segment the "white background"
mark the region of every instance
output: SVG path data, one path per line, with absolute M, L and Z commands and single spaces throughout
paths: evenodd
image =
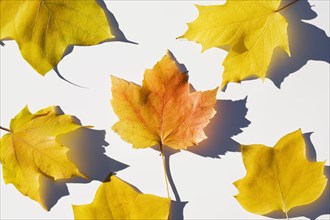
M 219 4 L 219 1 L 207 2 L 179 1 L 106 1 L 107 7 L 114 15 L 126 37 L 139 45 L 120 42 L 109 42 L 89 47 L 75 47 L 72 53 L 65 57 L 58 66 L 59 71 L 66 79 L 85 88 L 76 87 L 62 80 L 52 70 L 44 77 L 38 75 L 30 65 L 23 59 L 15 41 L 5 41 L 6 46 L 0 48 L 1 56 L 1 126 L 9 127 L 10 120 L 27 104 L 32 112 L 51 105 L 58 105 L 65 113 L 77 116 L 84 125 L 94 125 L 95 130 L 107 130 L 105 139 L 110 145 L 106 147 L 106 155 L 130 166 L 116 174 L 120 177 L 145 193 L 149 193 L 165 197 L 166 193 L 161 158 L 158 152 L 152 149 L 137 150 L 132 148 L 112 131 L 111 127 L 117 120 L 109 103 L 111 98 L 110 87 L 110 74 L 141 84 L 144 68 L 151 68 L 165 53 L 168 48 L 180 63 L 184 64 L 189 71 L 189 80 L 196 90 L 206 90 L 215 88 L 221 84 L 222 63 L 227 53 L 221 49 L 213 48 L 201 54 L 201 46 L 193 42 L 175 39 L 186 31 L 187 27 L 186 23 L 194 20 L 198 14 L 195 4 Z M 310 136 L 318 161 L 326 160 L 329 166 L 329 66 L 327 62 L 309 60 L 307 63 L 284 79 L 280 90 L 269 78 L 263 82 L 259 79 L 245 81 L 240 84 L 229 83 L 226 92 L 219 92 L 217 98 L 228 106 L 240 106 L 241 109 L 223 109 L 231 120 L 226 122 L 229 127 L 240 123 L 235 121 L 237 111 L 240 115 L 236 118 L 246 124 L 241 133 L 233 137 L 232 142 L 227 136 L 226 143 L 211 143 L 227 148 L 226 144 L 234 143 L 249 144 L 260 143 L 272 147 L 283 135 L 301 128 L 304 133 L 314 132 Z M 266 219 L 270 217 L 254 215 L 244 210 L 233 197 L 238 192 L 232 183 L 246 175 L 240 152 L 228 152 L 220 158 L 206 157 L 187 151 L 183 151 L 170 156 L 171 174 L 182 201 L 189 201 L 184 209 L 185 219 Z M 94 181 L 87 183 L 67 183 L 70 195 L 62 197 L 50 212 L 43 210 L 39 204 L 19 193 L 12 184 L 6 185 L 1 177 L 1 219 L 73 219 L 71 204 L 83 204 L 90 203 L 100 182 Z M 311 1 L 312 9 L 318 14 L 316 18 L 305 22 L 325 31 L 329 37 L 329 1 Z M 290 43 L 301 48 L 307 48 L 319 43 L 317 38 L 309 42 L 300 42 L 305 33 L 291 32 Z M 211 124 L 207 134 L 211 140 L 227 130 L 214 130 L 223 119 L 221 110 L 216 116 L 215 123 Z M 317 219 L 329 219 L 329 215 L 322 215 Z M 244 103 L 248 111 L 244 114 Z M 290 49 L 298 51 L 298 47 Z M 235 100 L 241 104 L 235 105 Z

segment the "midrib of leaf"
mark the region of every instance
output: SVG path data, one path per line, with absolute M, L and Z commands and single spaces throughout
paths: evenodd
M 19 166 L 19 171 L 25 180 L 28 180 L 29 179 L 29 175 L 28 177 L 24 171 L 23 173 L 22 165 L 21 167 L 20 160 L 18 158 L 17 151 L 16 147 L 14 143 L 14 138 L 12 138 L 14 150 L 14 156 L 17 162 L 18 168 Z M 28 195 L 28 193 L 30 190 L 30 185 L 28 185 L 26 189 L 26 191 L 24 191 L 24 195 L 26 193 L 30 198 L 30 195 Z M 18 188 L 20 191 L 23 190 L 21 187 Z M 15 136 L 13 132 L 9 135 L 11 135 Z M 11 182 L 15 185 L 16 185 L 14 181 Z M 39 197 L 38 199 L 39 201 L 40 197 L 39 194 L 37 197 Z M 39 181 L 37 181 L 37 184 L 39 184 Z M 14 172 L 18 172 L 16 171 L 18 170 L 14 171 Z M 38 173 L 35 174 L 38 175 Z M 22 184 L 18 185 L 21 186 L 21 185 Z
M 17 153 L 16 148 L 14 143 L 14 139 L 12 139 L 13 143 L 14 151 L 14 156 L 16 160 L 19 167 L 19 169 L 21 172 L 24 178 L 27 179 L 25 178 L 25 174 L 26 173 L 22 172 L 22 168 L 19 160 L 16 151 Z
M 167 100 L 167 91 L 168 91 L 166 88 L 163 96 L 163 104 L 161 114 L 161 130 L 160 134 L 161 144 L 163 144 L 163 143 L 166 138 L 164 139 L 163 140 L 164 125 L 165 111 L 165 107 L 170 99 Z
M 244 52 L 243 56 L 245 57 L 250 55 L 250 53 L 249 53 L 259 41 L 262 37 L 266 29 L 266 28 L 269 24 L 271 19 L 274 17 L 275 13 L 273 13 L 273 15 L 269 17 L 269 19 L 265 23 L 261 32 L 257 39 L 250 48 L 247 48 L 249 49 L 245 52 Z M 240 68 L 241 71 L 239 72 L 243 72 L 242 70 L 243 66 L 243 63 L 241 63 Z M 264 63 L 263 61 L 263 65 L 264 67 Z M 238 53 L 237 55 L 239 55 Z
M 164 96 L 163 103 L 162 111 L 161 120 L 161 130 L 160 134 L 161 144 L 163 144 L 163 135 L 164 121 L 164 113 L 165 115 L 164 111 L 166 103 L 165 104 L 166 93 L 166 91 Z
M 185 118 L 183 120 L 177 127 L 170 132 L 171 133 L 167 135 L 164 139 L 165 140 L 170 137 L 173 133 L 177 131 L 182 125 L 183 124 L 193 115 L 194 112 L 195 114 L 196 108 L 196 103 L 197 103 L 199 99 L 195 101 L 193 106 L 192 110 L 189 115 Z M 192 93 L 191 95 L 189 95 L 188 101 L 191 101 L 190 96 L 191 98 Z
M 12 135 L 16 138 L 23 142 L 34 150 L 38 152 L 45 157 L 46 157 L 50 160 L 53 161 L 60 166 L 65 168 L 65 166 L 61 163 L 55 160 L 46 154 L 45 154 L 40 150 L 33 145 L 31 144 L 27 141 L 17 135 L 14 132 L 10 135 Z M 19 165 L 19 161 L 17 156 L 16 151 L 17 150 L 15 145 L 13 144 L 15 152 L 15 157 Z M 48 141 L 44 141 L 47 142 L 51 140 L 46 140 Z M 43 142 L 39 142 L 38 144 L 42 143 Z M 38 167 L 36 163 L 35 161 L 36 166 Z M 20 169 L 22 169 L 21 166 Z
M 54 16 L 53 15 L 53 14 L 46 4 L 45 0 L 40 0 L 43 4 L 45 8 L 48 12 L 50 16 L 47 23 L 46 32 L 47 32 L 49 24 L 50 24 L 50 17 L 53 16 L 54 18 L 55 19 L 53 19 L 59 30 L 62 37 L 68 46 L 69 44 L 69 43 L 65 37 L 63 32 L 60 26 Z
M 267 23 L 266 21 L 261 32 L 257 39 L 250 48 L 246 48 L 248 49 L 247 52 L 249 52 L 249 50 L 253 49 L 253 48 L 259 41 L 263 35 L 269 24 L 273 17 L 274 17 L 275 13 L 274 13 L 268 18 Z
M 155 134 L 147 125 L 145 121 L 140 113 L 135 107 L 131 101 L 126 94 L 127 93 L 123 93 L 123 95 L 125 99 L 129 104 L 132 108 L 133 111 L 136 115 L 138 119 L 142 124 L 150 133 L 156 137 L 159 137 L 159 135 Z M 156 140 L 159 141 L 161 140 Z
M 35 31 L 37 22 L 39 17 L 40 10 L 42 2 L 43 1 L 40 1 L 38 6 L 38 10 L 37 13 L 33 27 L 32 34 L 33 35 Z
M 279 173 L 277 163 L 276 155 L 274 151 L 273 152 L 274 156 L 275 172 L 277 181 L 276 181 L 278 184 L 280 192 L 282 205 L 283 208 L 287 219 L 289 219 L 288 215 L 285 201 L 283 193 L 283 191 L 280 178 L 279 177 Z

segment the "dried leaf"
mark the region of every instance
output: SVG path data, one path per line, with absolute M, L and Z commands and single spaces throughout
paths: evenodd
M 198 6 L 199 14 L 198 18 L 193 22 L 188 24 L 188 31 L 180 38 L 185 38 L 202 44 L 203 50 L 213 47 L 230 47 L 229 53 L 223 63 L 225 69 L 223 75 L 222 88 L 229 82 L 238 82 L 252 75 L 256 75 L 264 80 L 275 48 L 280 47 L 290 55 L 288 42 L 287 27 L 288 24 L 286 20 L 279 12 L 285 7 L 279 8 L 282 0 L 262 0 L 248 1 L 228 0 L 224 5 L 204 6 Z
M 311 162 L 306 159 L 305 152 L 305 145 L 303 136 L 300 129 L 285 136 L 272 148 L 262 145 L 258 145 L 242 146 L 242 151 L 244 164 L 247 170 L 247 174 L 244 178 L 239 180 L 234 183 L 240 193 L 235 197 L 239 202 L 247 211 L 258 214 L 265 214 L 277 210 L 283 211 L 287 214 L 293 207 L 309 204 L 319 198 L 326 186 L 327 180 L 323 174 L 324 168 L 324 162 Z
M 67 47 L 71 45 L 95 45 L 107 39 L 115 37 L 111 34 L 105 13 L 95 0 L 91 1 L 67 0 L 16 0 L 14 1 L 0 1 L 0 40 L 13 39 L 18 43 L 21 52 L 23 56 L 38 73 L 44 75 L 56 66 L 62 58 Z
M 145 148 L 159 144 L 163 144 L 176 149 L 184 149 L 188 146 L 195 145 L 207 137 L 203 130 L 215 113 L 214 107 L 216 100 L 217 88 L 213 90 L 202 92 L 196 92 L 190 93 L 187 74 L 180 71 L 175 61 L 168 52 L 151 70 L 146 70 L 145 73 L 142 87 L 140 86 L 112 76 L 112 94 L 113 98 L 111 102 L 115 113 L 119 117 L 119 121 L 112 127 L 125 141 L 132 143 L 134 148 Z
M 53 106 L 41 110 L 33 114 L 26 107 L 11 120 L 10 129 L 10 133 L 4 135 L 1 139 L 1 144 L 0 148 L 1 156 L 1 160 L 3 171 L 3 177 L 6 184 L 11 183 L 23 194 L 40 203 L 47 210 L 45 196 L 41 190 L 43 182 L 40 180 L 41 176 L 47 176 L 53 178 L 54 180 L 65 179 L 75 176 L 85 177 L 67 157 L 68 148 L 58 143 L 56 139 L 58 135 L 64 134 L 82 127 L 75 123 L 72 117 L 68 115 L 61 115 L 57 113 L 56 108 Z
M 168 198 L 163 198 L 148 194 L 143 194 L 137 191 L 116 176 L 110 176 L 110 182 L 102 183 L 97 191 L 93 203 L 86 205 L 73 205 L 74 215 L 75 219 L 156 219 L 169 219 L 170 206 L 171 200 Z

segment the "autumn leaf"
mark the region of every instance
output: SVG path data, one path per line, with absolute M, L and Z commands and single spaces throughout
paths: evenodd
M 190 93 L 187 73 L 180 71 L 175 61 L 169 52 L 151 69 L 146 69 L 142 87 L 133 83 L 112 76 L 112 94 L 113 98 L 111 102 L 114 111 L 120 120 L 111 128 L 116 132 L 126 141 L 132 144 L 136 148 L 145 148 L 156 145 L 166 145 L 176 149 L 184 149 L 188 146 L 195 145 L 207 137 L 202 129 L 207 125 L 215 113 L 214 106 L 216 99 L 217 88 L 213 90 L 202 92 L 196 92 Z
M 263 215 L 276 210 L 284 211 L 288 219 L 288 212 L 294 207 L 308 204 L 319 198 L 326 186 L 327 180 L 323 174 L 324 168 L 324 162 L 311 162 L 306 159 L 305 152 L 305 142 L 300 129 L 285 136 L 272 148 L 262 145 L 258 145 L 242 146 L 243 161 L 247 171 L 246 176 L 233 184 L 238 188 L 239 194 L 235 196 L 239 203 L 248 211 L 254 213 Z
M 114 38 L 110 31 L 105 13 L 95 0 L 90 1 L 68 0 L 17 0 L 13 1 L 0 1 L 0 40 L 14 39 L 17 43 L 23 56 L 38 73 L 44 75 L 56 66 L 62 58 L 67 47 L 71 45 L 95 45 L 107 39 Z
M 62 145 L 57 142 L 57 136 L 67 133 L 82 127 L 74 122 L 73 118 L 69 115 L 58 114 L 56 107 L 52 106 L 41 110 L 33 114 L 26 107 L 11 120 L 9 133 L 4 135 L 1 139 L 1 146 L 0 148 L 3 173 L 3 177 L 6 184 L 11 183 L 23 194 L 40 203 L 46 209 L 48 209 L 46 205 L 45 196 L 41 190 L 43 182 L 40 180 L 42 176 L 48 176 L 55 180 L 62 179 L 67 179 L 73 176 L 78 176 L 85 177 L 67 157 L 68 148 Z
M 163 198 L 148 194 L 143 194 L 135 190 L 131 186 L 115 176 L 111 176 L 109 182 L 102 183 L 97 191 L 93 203 L 86 205 L 73 205 L 73 210 L 75 219 L 155 219 L 159 220 L 164 219 L 164 220 L 169 218 L 171 200 L 167 198 Z
M 291 3 L 280 8 L 281 0 L 262 0 L 248 1 L 228 0 L 224 5 L 204 6 L 197 6 L 199 13 L 198 18 L 193 22 L 188 24 L 188 31 L 181 37 L 202 44 L 203 51 L 213 47 L 230 47 L 229 52 L 223 63 L 224 69 L 223 75 L 222 88 L 229 82 L 240 82 L 249 76 L 254 75 L 263 79 L 265 78 L 273 53 L 274 49 L 278 47 L 283 49 L 286 53 L 290 55 L 287 31 L 287 20 L 279 13 L 284 9 L 298 0 L 295 0 Z

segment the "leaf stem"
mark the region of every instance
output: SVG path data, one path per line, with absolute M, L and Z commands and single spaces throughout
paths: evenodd
M 289 3 L 289 4 L 284 6 L 281 8 L 276 10 L 275 12 L 278 12 L 290 6 L 300 0 L 294 0 L 293 2 Z
M 161 142 L 160 145 L 160 150 L 162 158 L 163 167 L 165 180 L 167 193 L 167 197 L 170 198 L 169 190 L 168 179 L 166 167 L 165 156 L 164 157 L 163 146 Z
M 285 211 L 285 215 L 287 220 L 289 220 L 288 214 L 286 210 Z
M 8 132 L 11 133 L 11 130 L 3 127 L 1 126 L 0 125 L 0 129 Z

